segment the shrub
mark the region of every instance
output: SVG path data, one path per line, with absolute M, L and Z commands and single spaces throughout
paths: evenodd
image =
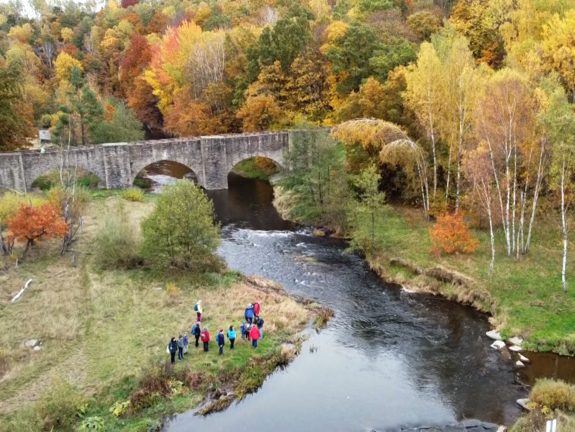
M 117 215 L 106 218 L 104 225 L 100 228 L 96 234 L 94 252 L 96 262 L 101 269 L 124 269 L 131 268 L 137 265 L 140 261 L 137 255 L 138 246 L 134 230 L 127 219 L 123 206 L 120 204 L 118 208 Z
M 172 305 L 176 304 L 179 300 L 181 296 L 181 290 L 173 283 L 167 283 L 166 287 L 167 303 L 168 305 Z
M 148 367 L 143 370 L 141 377 L 136 386 L 136 389 L 131 393 L 129 401 L 133 409 L 136 410 L 147 408 L 153 405 L 160 399 L 169 396 L 172 392 L 171 380 L 173 376 L 173 366 L 167 361 L 155 360 L 150 363 Z
M 37 414 L 42 420 L 42 430 L 47 431 L 57 430 L 60 431 L 73 431 L 77 420 L 77 412 L 78 408 L 82 403 L 82 396 L 78 390 L 67 381 L 56 381 L 46 393 L 44 393 L 36 407 Z
M 22 205 L 30 205 L 31 202 L 34 207 L 39 207 L 47 201 L 43 197 L 36 195 L 19 194 L 12 192 L 7 192 L 0 196 L 0 224 L 5 230 L 7 221 L 14 216 Z
M 445 213 L 437 218 L 437 222 L 434 227 L 430 229 L 430 234 L 433 246 L 431 252 L 438 257 L 442 252 L 448 254 L 456 254 L 461 253 L 470 254 L 474 252 L 479 243 L 478 240 L 474 239 L 469 232 L 469 228 L 463 221 L 464 216 L 462 212 L 458 212 L 454 214 Z
M 191 182 L 183 180 L 167 187 L 159 197 L 155 208 L 152 214 L 142 222 L 143 241 L 142 246 L 142 255 L 155 267 L 159 269 L 173 268 L 182 269 L 192 269 L 198 271 L 218 270 L 222 263 L 215 255 L 216 250 L 220 243 L 220 230 L 219 225 L 215 223 L 213 204 L 199 187 Z
M 103 418 L 99 417 L 94 416 L 96 417 L 90 417 L 86 418 L 83 420 L 79 430 L 82 431 L 103 431 L 104 429 L 104 423 Z
M 85 212 L 86 207 L 91 198 L 89 191 L 85 188 L 81 187 L 76 187 L 74 191 L 74 203 L 72 207 L 69 211 L 71 211 L 70 218 L 72 220 L 78 220 Z M 66 195 L 61 187 L 59 186 L 51 189 L 47 194 L 49 203 L 60 209 L 63 214 L 64 208 L 66 204 Z
M 530 403 L 542 409 L 554 410 L 556 409 L 567 410 L 571 411 L 575 409 L 575 386 L 567 384 L 566 382 L 560 380 L 556 381 L 551 379 L 539 379 L 536 383 L 531 392 L 529 399 Z
M 128 201 L 137 202 L 143 202 L 144 200 L 144 191 L 140 189 L 127 189 L 122 192 L 122 197 Z

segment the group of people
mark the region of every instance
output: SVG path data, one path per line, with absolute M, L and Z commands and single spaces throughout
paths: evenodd
M 240 326 L 240 331 L 242 339 L 251 340 L 253 348 L 257 348 L 258 340 L 263 338 L 263 329 L 264 321 L 260 314 L 260 302 L 256 302 L 248 305 L 245 311 L 245 322 Z M 196 322 L 191 329 L 191 334 L 195 339 L 195 347 L 198 348 L 200 339 L 203 343 L 204 353 L 209 351 L 210 334 L 206 326 L 201 329 L 201 323 L 203 310 L 200 299 L 194 307 L 197 317 Z M 188 333 L 186 332 L 182 335 L 180 334 L 178 338 L 172 337 L 166 349 L 171 357 L 171 363 L 175 363 L 175 357 L 177 352 L 179 361 L 183 361 L 189 349 L 189 344 Z M 221 357 L 224 353 L 225 339 L 224 330 L 221 328 L 216 336 L 216 341 L 219 347 L 219 354 Z M 234 347 L 236 336 L 236 331 L 233 325 L 230 325 L 227 331 L 227 336 L 230 343 L 230 350 L 234 351 Z

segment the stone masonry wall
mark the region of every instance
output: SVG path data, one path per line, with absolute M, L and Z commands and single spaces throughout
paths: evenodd
M 138 172 L 152 163 L 165 160 L 181 163 L 194 171 L 200 184 L 207 189 L 227 189 L 227 175 L 235 165 L 245 159 L 257 156 L 268 157 L 281 166 L 284 164 L 283 152 L 288 146 L 290 132 L 276 132 L 199 137 L 195 138 L 157 140 L 128 143 L 116 143 L 74 148 L 63 155 L 57 150 L 48 151 L 42 154 L 38 152 L 0 153 L 0 187 L 25 192 L 30 190 L 34 181 L 48 171 L 60 168 L 63 156 L 69 159 L 64 165 L 81 168 L 97 175 L 102 181 L 101 186 L 110 189 L 131 187 Z

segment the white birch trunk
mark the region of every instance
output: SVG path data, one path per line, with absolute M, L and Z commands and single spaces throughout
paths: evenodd
M 545 148 L 545 139 L 542 139 L 541 146 L 539 162 L 537 176 L 534 193 L 532 209 L 526 242 L 524 248 L 523 253 L 526 254 L 529 250 L 532 231 L 536 210 L 537 204 L 540 188 L 544 174 L 543 164 Z
M 562 219 L 563 241 L 563 251 L 562 274 L 562 282 L 563 292 L 566 293 L 566 272 L 567 256 L 568 236 L 566 218 L 565 193 L 565 187 L 566 167 L 565 156 L 563 156 L 562 166 L 561 171 L 561 215 Z

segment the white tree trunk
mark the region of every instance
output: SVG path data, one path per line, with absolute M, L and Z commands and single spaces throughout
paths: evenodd
M 568 236 L 566 217 L 565 192 L 566 163 L 565 159 L 563 159 L 561 171 L 561 215 L 562 219 L 563 241 L 563 252 L 562 275 L 562 282 L 563 292 L 566 293 L 566 270 L 567 258 Z
M 544 166 L 545 140 L 542 140 L 541 145 L 540 155 L 537 175 L 534 192 L 532 209 L 528 231 L 527 238 L 524 248 L 523 253 L 526 254 L 529 249 L 532 231 L 536 210 L 537 204 L 540 188 L 544 175 Z

